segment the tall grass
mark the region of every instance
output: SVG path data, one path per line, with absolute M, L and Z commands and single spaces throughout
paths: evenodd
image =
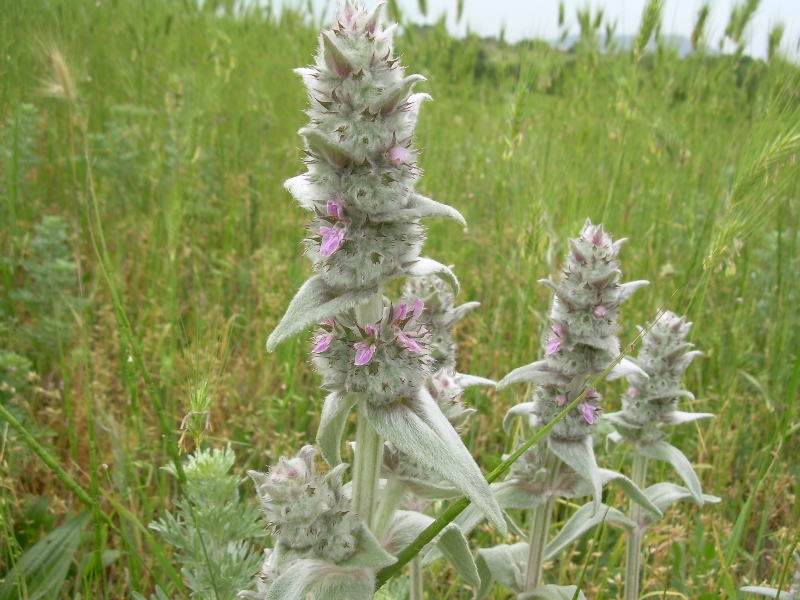
M 301 341 L 289 341 L 267 356 L 263 343 L 308 270 L 298 251 L 304 220 L 281 183 L 302 170 L 296 130 L 305 122 L 303 88 L 291 69 L 311 62 L 317 25 L 303 12 L 249 8 L 202 10 L 185 1 L 0 0 L 0 112 L 2 151 L 0 186 L 0 352 L 20 358 L 0 361 L 0 385 L 28 364 L 30 385 L 0 387 L 0 398 L 24 431 L 36 433 L 37 448 L 0 419 L 0 454 L 2 458 L 0 574 L 7 574 L 26 549 L 86 505 L 95 507 L 95 534 L 82 541 L 66 576 L 63 591 L 91 597 L 124 597 L 156 586 L 182 593 L 167 553 L 145 528 L 179 497 L 175 479 L 159 468 L 170 462 L 197 378 L 215 377 L 209 444 L 233 443 L 240 469 L 259 469 L 303 445 L 316 431 L 322 400 Z M 800 72 L 774 53 L 769 63 L 701 52 L 682 59 L 666 45 L 646 53 L 598 53 L 595 45 L 564 55 L 540 45 L 451 39 L 441 24 L 430 29 L 408 26 L 397 42 L 407 67 L 428 77 L 427 90 L 436 99 L 422 111 L 418 128 L 423 194 L 455 206 L 471 225 L 466 233 L 451 223 L 431 223 L 426 248 L 432 258 L 455 263 L 464 298 L 483 303 L 459 328 L 461 371 L 497 378 L 536 355 L 550 296 L 536 281 L 555 274 L 568 237 L 589 217 L 630 242 L 623 252 L 627 277 L 653 281 L 629 302 L 623 323 L 645 322 L 665 302 L 695 322 L 693 342 L 706 354 L 688 372 L 686 386 L 699 396 L 695 408 L 720 415 L 688 435 L 673 434 L 701 472 L 704 489 L 725 499 L 713 509 L 676 508 L 650 532 L 642 593 L 670 590 L 689 598 L 731 597 L 741 582 L 779 581 L 800 517 L 800 480 L 797 385 L 800 368 L 800 251 L 797 148 Z M 31 243 L 46 216 L 59 216 L 68 224 L 70 260 L 80 267 L 43 308 L 18 299 L 38 286 L 27 265 L 38 259 Z M 579 543 L 576 558 L 553 564 L 551 575 L 573 582 L 585 563 L 584 588 L 589 597 L 616 598 L 621 592 L 623 539 L 604 528 L 594 544 Z M 464 438 L 487 473 L 512 449 L 500 426 L 511 392 L 468 391 L 467 398 L 480 411 Z M 47 94 L 51 48 L 59 48 L 75 87 L 73 104 Z M 425 578 L 429 597 L 468 597 L 450 571 Z M 50 345 L 40 341 L 38 325 L 57 313 L 68 325 Z M 108 255 L 98 259 L 89 232 L 105 232 Z M 557 521 L 566 520 L 575 508 L 558 506 Z M 472 536 L 478 544 L 493 534 L 483 529 Z M 610 389 L 606 395 L 613 408 L 620 402 Z M 609 459 L 625 468 L 623 453 Z M 586 32 L 599 30 L 594 14 Z M 100 222 L 90 208 L 95 195 Z

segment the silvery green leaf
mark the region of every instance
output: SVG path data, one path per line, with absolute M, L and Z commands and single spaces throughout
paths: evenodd
M 316 440 L 320 448 L 322 456 L 330 466 L 335 467 L 341 463 L 341 440 L 350 411 L 357 401 L 357 396 L 340 392 L 333 392 L 325 399 L 322 410 Z
M 325 283 L 320 275 L 314 275 L 304 283 L 290 303 L 285 314 L 278 325 L 269 337 L 266 348 L 269 353 L 282 341 L 299 333 L 309 326 L 320 322 L 326 318 L 354 307 L 365 302 L 377 292 L 377 288 L 370 288 L 337 296 L 335 292 Z
M 325 160 L 335 167 L 342 168 L 357 161 L 322 132 L 316 129 L 310 127 L 306 127 L 299 130 L 299 132 L 305 139 L 309 149 L 314 156 Z
M 413 264 L 406 268 L 403 274 L 412 277 L 419 277 L 434 274 L 447 283 L 452 289 L 454 295 L 458 295 L 460 289 L 460 285 L 456 276 L 448 267 L 429 258 L 418 258 Z
M 536 494 L 529 486 L 516 482 L 508 481 L 497 485 L 493 490 L 496 499 L 501 508 L 506 509 L 513 509 L 530 510 L 534 509 L 544 501 L 543 496 Z
M 330 38 L 328 32 L 324 31 L 321 35 L 324 50 L 323 52 L 325 61 L 329 69 L 341 77 L 346 78 L 352 73 L 353 67 L 345 55 Z
M 645 280 L 640 280 L 624 283 L 619 285 L 619 293 L 618 297 L 617 302 L 621 303 L 628 299 L 635 291 L 644 286 L 649 285 L 649 282 Z
M 378 406 L 366 402 L 367 416 L 380 435 L 390 441 L 400 450 L 449 481 L 484 511 L 501 534 L 506 535 L 507 530 L 501 510 L 492 496 L 488 484 L 456 431 L 452 427 L 428 392 L 423 387 L 416 398 L 399 401 Z
M 590 529 L 606 521 L 620 525 L 629 531 L 635 530 L 636 524 L 620 511 L 602 503 L 596 511 L 592 504 L 586 504 L 576 511 L 553 540 L 548 543 L 545 552 L 545 560 L 551 560 Z
M 284 186 L 303 208 L 307 210 L 314 211 L 316 207 L 316 203 L 322 201 L 318 189 L 310 180 L 307 173 L 302 175 L 291 178 L 284 182 Z
M 452 523 L 445 528 L 440 537 L 437 546 L 442 553 L 449 564 L 455 569 L 459 576 L 471 586 L 477 590 L 480 586 L 481 582 L 474 559 L 465 536 L 457 526 Z
M 615 365 L 606 377 L 606 381 L 611 381 L 634 374 L 649 378 L 646 372 L 642 369 L 631 359 L 624 358 L 616 365 Z
M 686 488 L 669 482 L 663 482 L 652 485 L 645 490 L 645 493 L 654 505 L 664 512 L 676 502 L 687 499 L 694 499 L 692 492 Z M 712 504 L 719 503 L 721 499 L 714 496 L 703 494 L 704 502 Z
M 704 503 L 701 485 L 699 480 L 688 458 L 677 448 L 663 441 L 660 441 L 648 444 L 637 444 L 637 451 L 644 456 L 670 463 L 686 484 L 695 500 L 702 507 Z
M 714 413 L 692 413 L 680 411 L 674 411 L 669 413 L 664 420 L 665 424 L 674 425 L 685 423 L 705 418 L 715 418 Z
M 602 419 L 610 421 L 614 426 L 620 425 L 621 427 L 631 429 L 638 429 L 642 428 L 638 425 L 632 424 L 627 421 L 625 417 L 625 413 L 618 411 L 620 412 L 609 413 L 605 413 L 602 415 Z
M 490 386 L 494 387 L 497 385 L 495 381 L 489 379 L 467 374 L 461 374 L 457 373 L 454 378 L 456 382 L 460 387 L 465 388 L 476 386 Z
M 534 402 L 528 402 L 526 403 L 522 403 L 511 407 L 507 412 L 504 418 L 503 423 L 504 432 L 508 435 L 510 433 L 512 424 L 514 419 L 519 417 L 522 418 L 529 417 L 532 413 Z M 498 390 L 502 382 L 502 380 L 498 385 Z
M 477 599 L 485 597 L 491 590 L 495 580 L 515 593 L 519 593 L 523 587 L 529 549 L 527 543 L 522 542 L 512 545 L 499 545 L 492 548 L 483 548 L 478 550 L 475 560 L 481 580 L 481 586 L 476 594 Z
M 581 477 L 591 484 L 593 492 L 595 508 L 599 506 L 602 492 L 601 475 L 595 458 L 591 436 L 587 436 L 580 440 L 570 441 L 548 436 L 548 443 L 550 450 L 559 458 L 570 467 Z
M 541 360 L 516 369 L 504 377 L 497 385 L 497 389 L 501 390 L 512 384 L 526 382 L 542 382 L 542 378 L 548 378 L 552 375 L 547 371 L 547 361 Z
M 402 209 L 379 215 L 374 215 L 374 219 L 382 222 L 403 221 L 409 221 L 417 219 L 430 218 L 445 218 L 454 220 L 464 227 L 467 227 L 467 223 L 463 216 L 454 208 L 448 205 L 437 202 L 431 199 L 414 193 L 409 199 L 408 204 Z
M 357 569 L 343 569 L 332 563 L 318 560 L 303 559 L 297 561 L 290 566 L 274 581 L 264 600 L 305 600 L 309 597 L 330 600 L 371 600 L 374 592 L 374 575 L 371 570 Z
M 386 551 L 365 525 L 362 526 L 357 535 L 358 551 L 351 557 L 337 565 L 343 568 L 374 569 L 380 569 L 391 565 L 395 563 L 397 559 Z
M 426 77 L 416 74 L 404 78 L 395 89 L 389 91 L 386 96 L 377 103 L 380 108 L 379 112 L 383 115 L 387 115 L 393 112 L 400 104 L 405 102 L 409 95 L 412 88 L 417 82 L 426 81 Z
M 519 595 L 516 600 L 531 600 L 535 599 L 548 600 L 573 600 L 574 597 L 578 600 L 587 600 L 582 591 L 578 591 L 576 586 L 558 586 L 553 584 L 549 584 Z
M 752 593 L 771 598 L 776 598 L 780 600 L 795 600 L 794 596 L 790 593 L 781 591 L 771 588 L 760 586 L 746 586 L 739 588 L 739 592 Z
M 603 484 L 611 483 L 617 486 L 632 500 L 657 517 L 662 517 L 663 513 L 635 483 L 627 477 L 617 472 L 600 468 L 601 477 Z
M 453 487 L 448 482 L 444 484 L 435 483 L 416 477 L 406 477 L 399 475 L 394 475 L 401 481 L 416 495 L 429 500 L 440 500 L 458 498 L 463 495 L 461 491 Z
M 480 302 L 472 301 L 460 305 L 453 310 L 453 314 L 452 321 L 454 323 L 460 321 L 468 312 L 477 308 L 480 306 Z

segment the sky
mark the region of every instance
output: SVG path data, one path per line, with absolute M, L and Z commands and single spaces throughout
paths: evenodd
M 468 29 L 482 36 L 499 36 L 501 28 L 505 27 L 505 39 L 511 43 L 528 38 L 554 40 L 559 37 L 558 16 L 559 0 L 464 0 L 463 16 L 459 24 L 455 24 L 456 0 L 427 0 L 427 19 L 418 10 L 418 0 L 398 0 L 404 14 L 414 22 L 433 23 L 446 13 L 449 30 L 456 35 L 463 35 Z M 745 53 L 762 58 L 766 56 L 768 33 L 775 24 L 781 21 L 786 25 L 782 46 L 785 55 L 798 58 L 797 44 L 800 37 L 800 0 L 762 0 L 745 34 L 748 41 Z M 631 35 L 637 32 L 645 0 L 564 0 L 566 23 L 570 34 L 578 35 L 579 29 L 575 15 L 579 8 L 591 7 L 593 12 L 602 6 L 607 22 L 617 21 L 616 35 Z M 662 22 L 662 34 L 672 34 L 690 37 L 702 0 L 665 0 Z M 734 5 L 744 0 L 711 0 L 711 11 L 706 26 L 707 38 L 712 48 L 716 49 Z M 334 0 L 312 0 L 316 11 L 326 10 L 332 16 Z M 364 0 L 364 4 L 370 8 L 376 4 L 376 0 Z

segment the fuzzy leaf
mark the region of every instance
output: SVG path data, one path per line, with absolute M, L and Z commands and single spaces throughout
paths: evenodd
M 476 386 L 496 386 L 496 382 L 489 379 L 467 374 L 457 374 L 455 376 L 455 381 L 460 387 L 465 388 Z
M 448 284 L 452 288 L 454 295 L 458 295 L 460 288 L 459 282 L 455 275 L 448 267 L 429 258 L 418 258 L 411 266 L 407 268 L 403 274 L 412 277 L 420 277 L 433 274 L 437 276 Z
M 497 389 L 501 390 L 512 384 L 526 382 L 549 383 L 554 374 L 548 371 L 546 361 L 542 360 L 530 364 L 516 369 L 504 377 L 497 385 Z
M 657 517 L 663 517 L 663 512 L 660 508 L 653 503 L 643 490 L 636 486 L 634 482 L 622 474 L 614 471 L 604 469 L 600 469 L 601 479 L 604 485 L 607 483 L 611 483 L 617 486 L 632 500 Z
M 477 600 L 484 597 L 491 591 L 495 580 L 502 585 L 515 592 L 521 591 L 524 581 L 524 575 L 526 570 L 529 548 L 527 543 L 522 542 L 512 545 L 500 545 L 490 548 L 479 549 L 476 555 L 476 563 L 481 580 L 481 585 L 476 595 Z
M 464 227 L 468 226 L 462 215 L 454 208 L 417 194 L 413 194 L 405 208 L 384 213 L 369 216 L 376 221 L 385 222 L 405 222 L 418 219 L 427 218 L 448 218 L 456 221 Z
M 704 502 L 702 492 L 701 484 L 688 458 L 677 448 L 663 441 L 637 445 L 637 451 L 644 456 L 654 459 L 664 461 L 670 463 L 686 484 L 698 505 L 703 506 Z
M 332 141 L 323 133 L 315 129 L 306 126 L 298 131 L 306 140 L 309 149 L 314 155 L 325 160 L 335 167 L 342 168 L 355 161 L 351 156 Z
M 596 511 L 593 504 L 586 504 L 576 511 L 553 540 L 548 543 L 545 552 L 545 560 L 550 560 L 554 558 L 568 546 L 579 538 L 590 529 L 606 521 L 620 525 L 629 531 L 634 530 L 637 525 L 620 511 L 601 503 Z
M 321 202 L 320 196 L 315 185 L 309 180 L 308 173 L 288 179 L 284 183 L 284 187 L 298 202 L 302 208 L 311 211 L 315 210 L 317 202 Z
M 350 558 L 337 565 L 343 568 L 380 569 L 389 566 L 395 563 L 397 559 L 386 551 L 366 526 L 362 525 L 361 529 L 358 534 L 358 551 Z
M 676 502 L 687 499 L 694 499 L 692 492 L 686 488 L 669 482 L 663 482 L 652 485 L 645 490 L 645 493 L 654 505 L 664 512 Z M 714 496 L 703 494 L 704 502 L 712 504 L 719 503 L 721 499 Z
M 380 114 L 387 115 L 393 112 L 397 107 L 408 99 L 411 89 L 417 82 L 425 81 L 426 77 L 416 74 L 404 78 L 396 88 L 392 90 L 379 102 L 380 108 Z
M 473 301 L 460 305 L 453 310 L 453 315 L 452 322 L 454 323 L 460 321 L 466 314 L 466 313 L 479 307 L 481 302 Z
M 501 510 L 492 496 L 488 484 L 459 436 L 444 416 L 436 403 L 424 387 L 415 399 L 406 399 L 379 406 L 367 403 L 367 416 L 377 431 L 399 449 L 421 464 L 449 481 L 483 510 L 502 535 L 506 535 L 507 529 Z
M 286 312 L 278 325 L 269 337 L 266 346 L 268 352 L 272 352 L 280 342 L 299 333 L 309 326 L 320 322 L 326 318 L 354 307 L 365 302 L 378 291 L 376 287 L 348 293 L 338 296 L 324 281 L 320 275 L 315 275 L 305 282 L 292 300 Z
M 615 365 L 606 377 L 606 381 L 611 381 L 634 374 L 649 378 L 646 372 L 639 367 L 634 361 L 624 357 L 617 365 Z
M 672 411 L 664 420 L 665 424 L 671 425 L 675 425 L 694 421 L 705 418 L 715 418 L 714 413 L 692 413 L 680 411 Z
M 459 576 L 471 586 L 476 589 L 480 587 L 481 582 L 474 559 L 465 536 L 457 526 L 451 523 L 444 530 L 439 539 L 437 545 L 447 561 L 456 571 Z
M 322 410 L 319 427 L 316 438 L 317 443 L 320 448 L 322 456 L 331 467 L 335 467 L 341 463 L 341 440 L 350 411 L 357 401 L 357 396 L 340 392 L 333 392 L 325 399 Z
M 739 592 L 752 593 L 771 598 L 776 598 L 779 600 L 795 600 L 793 595 L 787 592 L 780 591 L 775 589 L 762 586 L 746 586 L 739 588 Z
M 501 508 L 507 509 L 533 510 L 544 501 L 544 497 L 535 493 L 527 486 L 514 482 L 508 481 L 495 485 L 498 487 L 493 487 L 493 491 L 496 499 Z
M 528 417 L 532 414 L 532 410 L 534 406 L 534 402 L 528 402 L 526 403 L 522 403 L 511 407 L 506 414 L 503 421 L 503 426 L 504 432 L 508 435 L 510 432 L 512 423 L 515 418 L 523 418 Z M 502 382 L 502 380 L 498 385 L 498 390 Z
M 371 600 L 374 592 L 374 574 L 368 570 L 343 569 L 331 563 L 317 560 L 303 559 L 294 563 L 274 581 L 264 600 L 305 600 L 309 597 L 330 600 Z
M 581 477 L 591 484 L 593 492 L 595 507 L 599 507 L 602 491 L 601 475 L 595 459 L 591 436 L 586 436 L 582 440 L 570 441 L 548 436 L 549 449 Z
M 0 587 L 0 599 L 7 600 L 18 598 L 27 598 L 31 600 L 59 597 L 61 588 L 66 578 L 74 556 L 81 541 L 82 528 L 90 521 L 91 513 L 89 510 L 69 519 L 25 551 L 13 567 L 5 574 L 3 583 Z
M 582 591 L 578 591 L 576 586 L 561 586 L 550 584 L 535 589 L 530 592 L 525 593 L 518 596 L 517 600 L 531 600 L 535 599 L 548 600 L 573 600 L 574 597 L 578 600 L 587 600 Z
M 323 52 L 326 65 L 341 78 L 346 78 L 352 73 L 353 68 L 349 61 L 346 57 L 333 41 L 329 37 L 327 32 L 323 32 L 321 35 L 323 43 Z
M 619 293 L 617 301 L 621 303 L 628 299 L 635 291 L 644 286 L 649 285 L 649 282 L 645 280 L 639 280 L 637 281 L 627 282 L 619 285 Z

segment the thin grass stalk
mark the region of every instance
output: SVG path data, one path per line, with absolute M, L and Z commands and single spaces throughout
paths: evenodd
M 421 557 L 418 555 L 411 560 L 409 567 L 410 591 L 409 600 L 424 600 L 424 585 L 422 561 Z
M 644 531 L 637 527 L 637 528 L 628 533 L 626 547 L 625 600 L 638 600 L 639 596 L 642 564 L 642 543 Z M 648 462 L 648 458 L 636 452 L 633 459 L 632 480 L 639 489 L 645 489 Z M 632 521 L 638 525 L 642 520 L 644 509 L 631 499 L 629 516 Z
M 524 591 L 529 592 L 542 585 L 543 567 L 553 511 L 555 498 L 550 495 L 546 500 L 538 505 L 533 511 L 529 541 L 528 563 L 526 570 Z M 561 460 L 547 449 L 545 467 L 549 473 L 548 489 L 552 489 L 560 467 Z

